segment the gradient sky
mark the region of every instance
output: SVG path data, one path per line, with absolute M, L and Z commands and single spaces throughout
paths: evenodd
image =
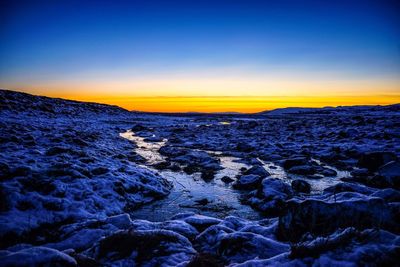
M 240 111 L 251 112 L 286 106 L 312 106 L 366 104 L 387 104 L 400 102 L 400 1 L 294 1 L 134 1 L 1 1 L 0 8 L 0 87 L 44 95 L 116 104 L 129 109 L 149 111 Z

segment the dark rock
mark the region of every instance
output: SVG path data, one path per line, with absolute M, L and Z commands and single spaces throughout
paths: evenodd
M 52 156 L 65 153 L 69 153 L 70 151 L 71 150 L 65 147 L 57 146 L 56 147 L 52 147 L 46 151 L 46 155 L 48 156 Z
M 175 232 L 164 230 L 148 230 L 144 231 L 134 230 L 122 230 L 111 235 L 101 240 L 100 240 L 97 251 L 96 260 L 107 259 L 110 254 L 114 260 L 126 258 L 131 256 L 134 251 L 136 253 L 135 262 L 139 265 L 147 261 L 160 257 L 165 257 L 172 254 L 185 253 L 189 255 L 194 255 L 195 253 L 189 240 L 185 237 Z
M 230 183 L 234 181 L 234 179 L 231 179 L 233 178 L 226 176 L 224 176 L 220 179 L 225 183 Z
M 239 142 L 236 147 L 237 151 L 242 152 L 250 152 L 255 150 L 255 148 L 251 145 L 247 143 L 243 142 Z
M 155 136 L 151 136 L 153 137 L 148 137 L 143 140 L 146 142 L 162 142 L 163 140 L 163 138 Z
M 23 186 L 24 190 L 31 191 L 35 191 L 47 195 L 54 191 L 56 187 L 50 179 L 38 177 L 31 177 L 33 178 L 29 178 L 19 179 L 19 181 Z
M 380 152 L 371 152 L 363 153 L 359 159 L 358 161 L 358 165 L 363 168 L 366 168 L 371 171 L 376 171 L 380 167 L 390 162 L 390 161 L 394 161 L 398 158 L 396 156 L 393 152 L 389 152 L 384 151 Z
M 250 174 L 248 175 L 243 175 L 239 177 L 233 185 L 234 188 L 239 189 L 248 190 L 257 188 L 260 184 L 263 178 L 258 175 Z
M 378 175 L 372 178 L 369 183 L 370 185 L 381 188 L 386 188 L 391 187 L 396 189 L 400 189 L 400 162 L 396 161 L 392 161 L 380 167 L 378 171 Z
M 14 252 L 8 252 L 0 255 L 1 266 L 7 267 L 16 266 L 63 266 L 68 267 L 77 266 L 76 260 L 68 255 L 61 252 L 57 250 L 45 247 L 30 247 L 32 248 L 27 248 Z
M 285 169 L 289 169 L 295 166 L 306 165 L 307 163 L 307 159 L 304 157 L 295 157 L 297 158 L 292 158 L 284 160 L 283 162 L 283 166 Z
M 369 196 L 374 197 L 378 197 L 383 199 L 388 202 L 400 202 L 400 191 L 392 189 L 393 188 L 389 188 L 387 189 L 379 190 Z
M 361 185 L 353 183 L 349 183 L 345 182 L 343 183 L 339 183 L 335 185 L 329 187 L 325 189 L 324 190 L 325 193 L 331 193 L 335 194 L 343 192 L 354 192 L 362 194 L 368 195 L 374 192 L 371 188 Z
M 290 168 L 288 171 L 290 173 L 301 175 L 310 175 L 315 173 L 315 168 L 313 166 L 305 165 L 301 165 L 299 166 L 295 166 Z
M 252 259 L 257 258 L 266 259 L 285 252 L 289 250 L 289 245 L 267 238 L 260 235 L 248 232 L 237 232 L 235 233 L 230 233 L 222 237 L 217 245 L 216 250 L 216 254 L 219 255 L 229 262 L 236 262 L 240 263 Z
M 365 168 L 360 168 L 362 169 L 357 169 L 350 172 L 351 176 L 356 177 L 365 177 L 369 175 L 370 175 L 370 171 L 369 170 Z
M 190 261 L 187 266 L 188 267 L 222 267 L 225 265 L 221 262 L 222 261 L 211 254 L 207 253 L 198 253 L 200 254 L 196 254 Z
M 10 169 L 9 165 L 3 162 L 0 162 L 0 181 L 12 178 L 10 174 Z
M 308 232 L 314 235 L 328 235 L 340 228 L 353 227 L 360 229 L 372 228 L 377 227 L 398 233 L 400 229 L 394 217 L 395 215 L 388 205 L 381 198 L 371 198 L 355 193 L 346 192 L 337 194 L 335 198 L 330 198 L 326 200 L 309 199 L 303 200 L 292 199 L 286 203 L 286 212 L 279 217 L 278 236 L 282 239 L 293 241 L 298 241 L 302 236 Z
M 244 172 L 245 175 L 257 175 L 261 177 L 261 178 L 265 178 L 271 175 L 270 174 L 268 171 L 267 171 L 261 166 L 254 166 Z
M 11 171 L 11 176 L 14 177 L 27 177 L 31 176 L 32 172 L 32 169 L 30 167 L 26 166 L 20 166 L 13 168 Z
M 208 204 L 210 202 L 207 198 L 203 198 L 201 199 L 195 200 L 196 203 L 200 205 L 204 205 L 203 206 Z
M 201 178 L 206 181 L 210 181 L 214 178 L 215 174 L 215 171 L 213 170 L 203 170 L 201 173 Z
M 140 124 L 135 124 L 131 129 L 131 131 L 136 132 L 147 130 L 149 129 L 149 128 Z
M 291 185 L 293 189 L 294 190 L 298 192 L 305 193 L 310 193 L 311 189 L 311 186 L 307 181 L 299 179 L 297 179 L 292 181 Z
M 101 175 L 105 174 L 109 172 L 109 169 L 106 167 L 97 167 L 91 170 L 92 175 L 98 176 L 96 175 Z
M 9 200 L 7 195 L 8 195 L 3 185 L 0 184 L 0 212 L 8 211 L 10 209 L 10 205 Z

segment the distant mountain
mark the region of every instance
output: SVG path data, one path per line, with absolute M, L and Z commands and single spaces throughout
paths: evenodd
M 306 114 L 311 114 L 316 113 L 321 114 L 344 113 L 350 112 L 355 113 L 369 113 L 373 114 L 375 112 L 381 112 L 390 110 L 391 111 L 396 111 L 400 112 L 400 104 L 394 104 L 392 105 L 388 105 L 384 106 L 378 105 L 368 105 L 346 106 L 330 107 L 314 108 L 292 107 L 284 108 L 280 108 L 268 111 L 264 111 L 256 114 L 261 115 L 276 116 L 283 115 Z

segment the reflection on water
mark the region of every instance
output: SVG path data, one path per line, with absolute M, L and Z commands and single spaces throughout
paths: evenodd
M 164 161 L 164 157 L 158 153 L 158 150 L 163 146 L 164 146 L 167 140 L 165 138 L 163 141 L 159 142 L 148 142 L 144 141 L 144 140 L 149 137 L 143 137 L 135 135 L 134 134 L 131 130 L 129 130 L 125 132 L 120 134 L 120 136 L 129 140 L 133 142 L 137 145 L 137 149 L 135 149 L 135 152 L 144 158 L 145 158 L 148 164 L 154 164 L 159 163 Z M 156 136 L 151 136 L 154 137 Z

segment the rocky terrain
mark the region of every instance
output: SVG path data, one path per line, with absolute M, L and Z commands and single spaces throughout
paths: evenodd
M 232 114 L 193 114 L 167 115 L 130 112 L 114 106 L 55 99 L 2 90 L 0 94 L 0 266 L 290 266 L 399 266 L 400 251 L 400 105 L 346 107 L 315 109 L 292 108 L 250 115 Z

